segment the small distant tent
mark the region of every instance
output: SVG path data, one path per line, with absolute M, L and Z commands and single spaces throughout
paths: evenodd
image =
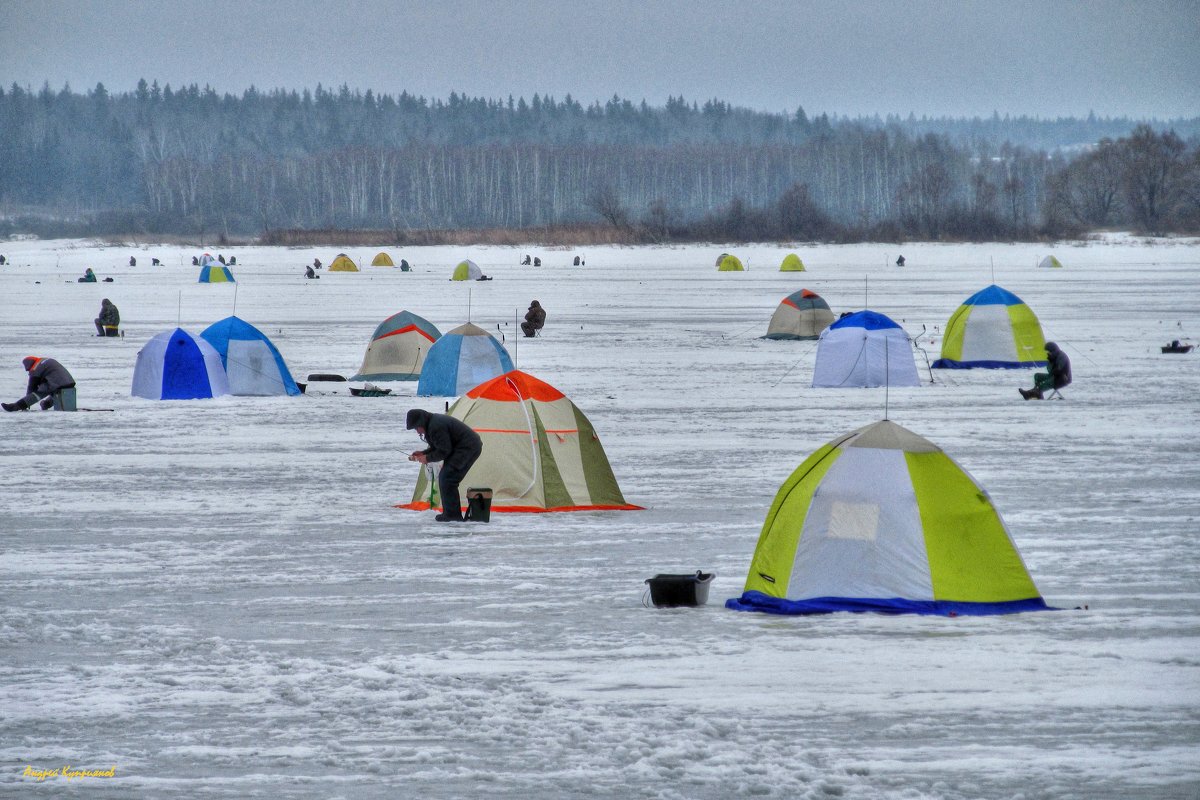
M 920 384 L 909 339 L 901 327 L 885 315 L 868 309 L 842 317 L 820 333 L 814 369 L 812 387 L 847 387 L 916 386 Z
M 1042 259 L 1039 264 L 1039 268 L 1062 268 L 1063 266 L 1061 262 L 1053 255 L 1048 255 Z
M 422 369 L 417 388 L 417 394 L 423 396 L 459 396 L 485 381 L 515 369 L 512 361 L 502 344 L 483 329 L 470 322 L 452 330 L 440 337 L 430 348 Z
M 373 334 L 359 371 L 350 380 L 392 381 L 403 380 L 417 380 L 420 376 L 424 362 L 432 345 L 441 337 L 440 331 L 429 321 L 408 311 L 402 311 L 381 322 Z
M 220 356 L 208 342 L 180 328 L 155 335 L 138 353 L 132 384 L 131 395 L 156 400 L 191 399 L 210 398 L 230 394 L 228 381 Z
M 483 278 L 484 274 L 479 266 L 471 260 L 467 259 L 457 264 L 453 271 L 451 280 L 458 281 L 475 280 L 479 280 Z
M 722 258 L 718 261 L 718 271 L 744 271 L 744 267 L 741 261 L 736 256 L 729 254 L 723 254 Z
M 806 289 L 802 289 L 783 299 L 771 318 L 765 339 L 791 339 L 808 340 L 817 339 L 823 330 L 833 323 L 835 318 L 826 301 L 817 294 Z
M 217 259 L 208 253 L 205 253 L 199 258 L 198 265 L 202 267 L 212 264 L 219 263 Z
M 556 388 L 516 369 L 476 386 L 451 406 L 448 413 L 472 427 L 483 439 L 483 453 L 462 481 L 462 487 L 489 487 L 493 490 L 492 512 L 550 512 L 641 509 L 625 501 L 595 429 L 580 409 Z M 432 499 L 426 470 L 421 470 L 411 502 L 398 507 L 422 511 L 439 504 L 435 494 Z
M 999 286 L 993 284 L 967 298 L 947 321 L 941 351 L 941 357 L 932 364 L 933 368 L 959 369 L 982 368 L 1001 368 L 1014 369 L 1045 366 L 1045 342 L 1038 318 L 1020 298 Z
M 335 258 L 328 268 L 330 272 L 357 272 L 360 270 L 353 260 L 343 253 L 339 253 Z
M 219 354 L 228 379 L 230 394 L 237 396 L 299 395 L 300 391 L 277 348 L 258 328 L 236 316 L 230 316 L 211 325 L 200 334 Z
M 214 283 L 235 282 L 233 275 L 228 267 L 217 262 L 213 261 L 201 267 L 200 273 L 198 279 L 198 283 Z
M 801 259 L 794 253 L 789 253 L 784 258 L 780 267 L 780 272 L 790 272 L 807 271 Z
M 886 419 L 852 432 L 826 444 L 804 461 L 781 486 L 766 516 L 742 595 L 727 601 L 726 608 L 780 614 L 810 614 L 840 611 L 953 615 L 993 615 L 1047 609 L 989 495 L 958 464 L 933 443 Z
M 381 251 L 374 258 L 371 263 L 371 266 L 382 267 L 392 267 L 396 266 L 389 254 Z

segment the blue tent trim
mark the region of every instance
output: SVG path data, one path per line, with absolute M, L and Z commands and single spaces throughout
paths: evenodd
M 993 284 L 977 292 L 966 300 L 962 305 L 991 305 L 1002 304 L 1007 306 L 1020 305 L 1024 304 L 1022 300 L 1014 294 L 997 285 Z
M 868 330 L 878 330 L 892 328 L 898 328 L 902 327 L 884 314 L 868 310 L 863 310 L 843 317 L 831 324 L 829 329 L 856 327 L 864 328 Z
M 900 598 L 859 598 L 827 597 L 793 600 L 769 596 L 757 591 L 746 591 L 741 597 L 727 599 L 725 608 L 737 611 L 753 611 L 783 615 L 809 615 L 845 611 L 857 613 L 869 612 L 889 614 L 910 614 L 952 616 L 983 616 L 1058 609 L 1050 608 L 1041 597 L 996 603 L 986 603 L 943 601 L 919 601 Z
M 1043 368 L 1047 366 L 1047 361 L 1014 362 L 986 360 L 976 361 L 958 361 L 950 359 L 938 359 L 932 364 L 932 368 L 939 369 L 971 369 L 975 368 L 998 369 L 1016 369 Z
M 163 367 L 162 399 L 201 399 L 213 397 L 203 354 L 191 335 L 178 327 L 171 336 L 164 358 Z

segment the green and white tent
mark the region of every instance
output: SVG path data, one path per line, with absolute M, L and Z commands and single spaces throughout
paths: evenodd
M 451 280 L 458 281 L 475 280 L 479 280 L 483 279 L 484 275 L 480 267 L 474 261 L 467 259 L 457 264 L 452 274 Z
M 941 369 L 1001 368 L 1008 369 L 1042 367 L 1046 365 L 1044 339 L 1039 320 L 1032 310 L 1014 294 L 994 284 L 977 292 L 963 302 L 947 322 L 939 359 L 931 367 Z
M 804 614 L 851 611 L 953 615 L 988 615 L 1047 609 L 1001 518 L 983 488 L 935 444 L 886 419 L 844 435 L 820 448 L 801 464 L 781 486 L 768 513 L 749 570 L 743 594 L 726 602 L 728 609 L 783 614 Z
M 1063 266 L 1061 262 L 1053 255 L 1048 255 L 1043 258 L 1039 264 L 1039 268 L 1062 268 Z

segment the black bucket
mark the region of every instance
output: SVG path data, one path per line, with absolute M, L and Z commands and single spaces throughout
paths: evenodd
M 490 521 L 490 512 L 493 493 L 491 488 L 468 488 L 466 492 L 467 506 L 466 520 L 486 523 Z
M 649 584 L 651 600 L 655 607 L 689 606 L 699 606 L 707 603 L 710 584 L 716 573 L 704 573 L 698 570 L 695 574 L 659 574 L 652 578 L 646 579 L 645 583 Z

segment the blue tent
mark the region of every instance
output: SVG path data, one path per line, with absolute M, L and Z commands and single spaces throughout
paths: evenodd
M 841 317 L 820 334 L 813 375 L 813 387 L 843 388 L 854 387 L 915 386 L 920 384 L 909 339 L 901 326 L 883 314 L 868 309 Z
M 485 381 L 513 370 L 514 366 L 505 348 L 486 331 L 471 323 L 467 323 L 445 334 L 430 347 L 419 378 L 417 394 L 424 396 L 459 396 Z
M 178 327 L 177 329 L 155 335 L 138 353 L 132 384 L 132 395 L 157 400 L 209 398 L 229 394 L 228 380 L 219 355 L 208 342 Z
M 243 396 L 298 395 L 300 390 L 290 373 L 280 353 L 267 336 L 254 326 L 236 316 L 230 316 L 211 325 L 200 334 L 219 354 L 228 377 L 231 394 Z

